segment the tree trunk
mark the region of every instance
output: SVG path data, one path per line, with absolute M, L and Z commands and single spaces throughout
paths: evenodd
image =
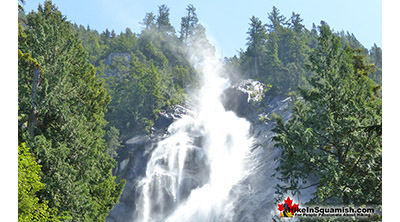
M 258 58 L 257 55 L 254 59 L 254 63 L 255 73 L 255 78 L 258 78 L 259 76 L 258 70 L 258 66 L 257 62 Z
M 33 72 L 32 89 L 32 104 L 33 108 L 29 116 L 28 125 L 28 131 L 32 139 L 35 136 L 34 131 L 34 129 L 37 123 L 37 112 L 38 114 L 37 105 L 37 94 L 39 83 L 40 74 L 40 70 L 39 69 L 35 69 Z

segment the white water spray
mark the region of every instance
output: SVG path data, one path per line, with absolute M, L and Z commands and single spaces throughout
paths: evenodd
M 170 136 L 159 143 L 157 147 L 153 152 L 147 165 L 146 176 L 139 184 L 141 194 L 136 203 L 135 221 L 145 222 L 162 221 L 174 222 L 181 221 L 187 221 L 196 222 L 229 220 L 232 215 L 229 202 L 229 193 L 234 185 L 239 182 L 244 175 L 244 168 L 243 161 L 252 144 L 252 140 L 249 136 L 250 123 L 238 117 L 232 112 L 226 112 L 220 100 L 223 90 L 229 87 L 229 81 L 221 76 L 222 66 L 217 58 L 210 56 L 203 56 L 202 62 L 197 67 L 202 70 L 203 78 L 203 85 L 199 93 L 194 113 L 185 116 L 171 125 L 168 129 Z

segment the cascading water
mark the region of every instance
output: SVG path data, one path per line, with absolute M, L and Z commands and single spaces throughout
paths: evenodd
M 203 71 L 203 85 L 198 95 L 196 105 L 192 113 L 175 122 L 168 128 L 169 136 L 158 144 L 147 164 L 145 178 L 140 181 L 138 186 L 141 193 L 136 201 L 135 221 L 145 222 L 152 221 L 166 221 L 170 222 L 181 221 L 201 222 L 208 221 L 228 221 L 232 216 L 232 208 L 230 203 L 229 194 L 233 186 L 239 182 L 244 175 L 244 159 L 252 144 L 252 140 L 249 136 L 250 123 L 243 119 L 236 116 L 233 112 L 225 110 L 220 100 L 220 95 L 229 85 L 229 81 L 220 76 L 221 66 L 218 59 L 207 56 L 203 58 L 202 62 L 198 67 Z

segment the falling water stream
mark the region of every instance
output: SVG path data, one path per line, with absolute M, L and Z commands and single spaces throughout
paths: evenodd
M 238 117 L 231 111 L 227 112 L 221 103 L 220 96 L 225 88 L 230 86 L 228 79 L 221 77 L 221 66 L 218 59 L 206 57 L 200 67 L 203 73 L 203 86 L 199 92 L 193 112 L 170 125 L 168 129 L 169 136 L 158 144 L 147 164 L 146 175 L 139 183 L 139 189 L 141 193 L 136 201 L 136 209 L 134 221 L 142 222 L 165 221 L 171 222 L 182 221 L 200 222 L 209 221 L 228 221 L 232 216 L 232 209 L 229 197 L 229 193 L 234 185 L 239 182 L 244 175 L 244 159 L 252 143 L 249 133 L 250 122 Z

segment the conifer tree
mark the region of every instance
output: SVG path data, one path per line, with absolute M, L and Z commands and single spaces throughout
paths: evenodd
M 149 12 L 151 13 L 146 13 L 145 17 L 141 23 L 139 24 L 142 24 L 144 26 L 144 30 L 148 30 L 147 31 L 154 29 L 152 28 L 155 28 L 155 21 L 156 17 L 153 12 Z
M 72 221 L 88 221 L 94 218 L 104 220 L 112 206 L 117 202 L 123 187 L 123 183 L 116 184 L 115 179 L 111 174 L 111 169 L 115 163 L 108 154 L 104 152 L 106 146 L 103 140 L 105 124 L 104 115 L 109 99 L 102 82 L 95 76 L 96 70 L 87 61 L 87 56 L 76 34 L 72 34 L 72 26 L 55 6 L 49 1 L 45 1 L 44 6 L 39 5 L 38 11 L 28 14 L 24 35 L 19 35 L 19 50 L 32 57 L 41 66 L 31 66 L 21 59 L 19 61 L 19 89 L 20 143 L 26 142 L 42 167 L 43 175 L 40 181 L 45 184 L 44 188 L 38 192 L 38 196 L 41 201 L 47 201 L 50 208 L 57 208 L 59 213 L 69 212 Z M 24 122 L 29 124 L 28 130 L 24 130 Z M 33 116 L 33 120 L 28 117 Z
M 170 22 L 169 15 L 169 9 L 167 5 L 163 4 L 164 5 L 158 6 L 158 14 L 156 20 L 156 27 L 158 32 L 166 34 L 171 35 L 175 34 L 175 31 L 173 27 Z
M 312 202 L 321 204 L 352 204 L 359 205 L 366 204 L 380 206 L 382 198 L 382 127 L 382 101 L 377 92 L 378 87 L 368 76 L 374 69 L 373 65 L 366 64 L 361 52 L 352 48 L 348 45 L 342 46 L 339 37 L 332 32 L 327 24 L 322 22 L 319 28 L 320 33 L 318 45 L 310 55 L 308 68 L 313 74 L 308 81 L 311 87 L 304 87 L 300 89 L 301 96 L 294 104 L 290 120 L 284 125 L 282 118 L 277 118 L 277 127 L 273 130 L 279 134 L 274 138 L 282 149 L 281 163 L 278 169 L 280 179 L 287 185 L 279 185 L 278 191 L 284 193 L 290 190 L 295 193 L 301 191 L 310 174 L 317 176 L 319 182 L 313 185 L 317 187 L 316 195 Z
M 265 28 L 260 19 L 253 16 L 250 20 L 251 21 L 250 26 L 250 27 L 247 33 L 250 36 L 247 38 L 248 42 L 247 43 L 248 47 L 247 51 L 247 55 L 250 56 L 253 63 L 252 69 L 254 70 L 253 73 L 253 78 L 259 78 L 260 74 L 261 60 L 263 53 L 265 53 L 265 43 L 265 39 L 266 35 Z
M 281 15 L 279 9 L 276 7 L 274 5 L 271 13 L 268 13 L 268 18 L 270 21 L 270 23 L 266 26 L 268 27 L 270 31 L 279 29 L 280 28 L 287 24 L 286 17 L 283 15 Z
M 196 8 L 191 4 L 190 3 L 186 9 L 187 10 L 187 14 L 186 16 L 181 18 L 181 23 L 180 38 L 182 41 L 186 41 L 189 38 L 193 36 L 197 28 L 198 22 L 198 20 L 196 12 L 195 13 Z
M 57 216 L 57 209 L 48 207 L 47 201 L 40 200 L 37 196 L 37 192 L 43 189 L 45 184 L 40 181 L 40 175 L 42 174 L 41 167 L 37 162 L 35 157 L 29 152 L 29 148 L 23 143 L 18 146 L 18 221 L 22 222 L 43 221 L 61 221 L 69 218 L 65 215 Z

